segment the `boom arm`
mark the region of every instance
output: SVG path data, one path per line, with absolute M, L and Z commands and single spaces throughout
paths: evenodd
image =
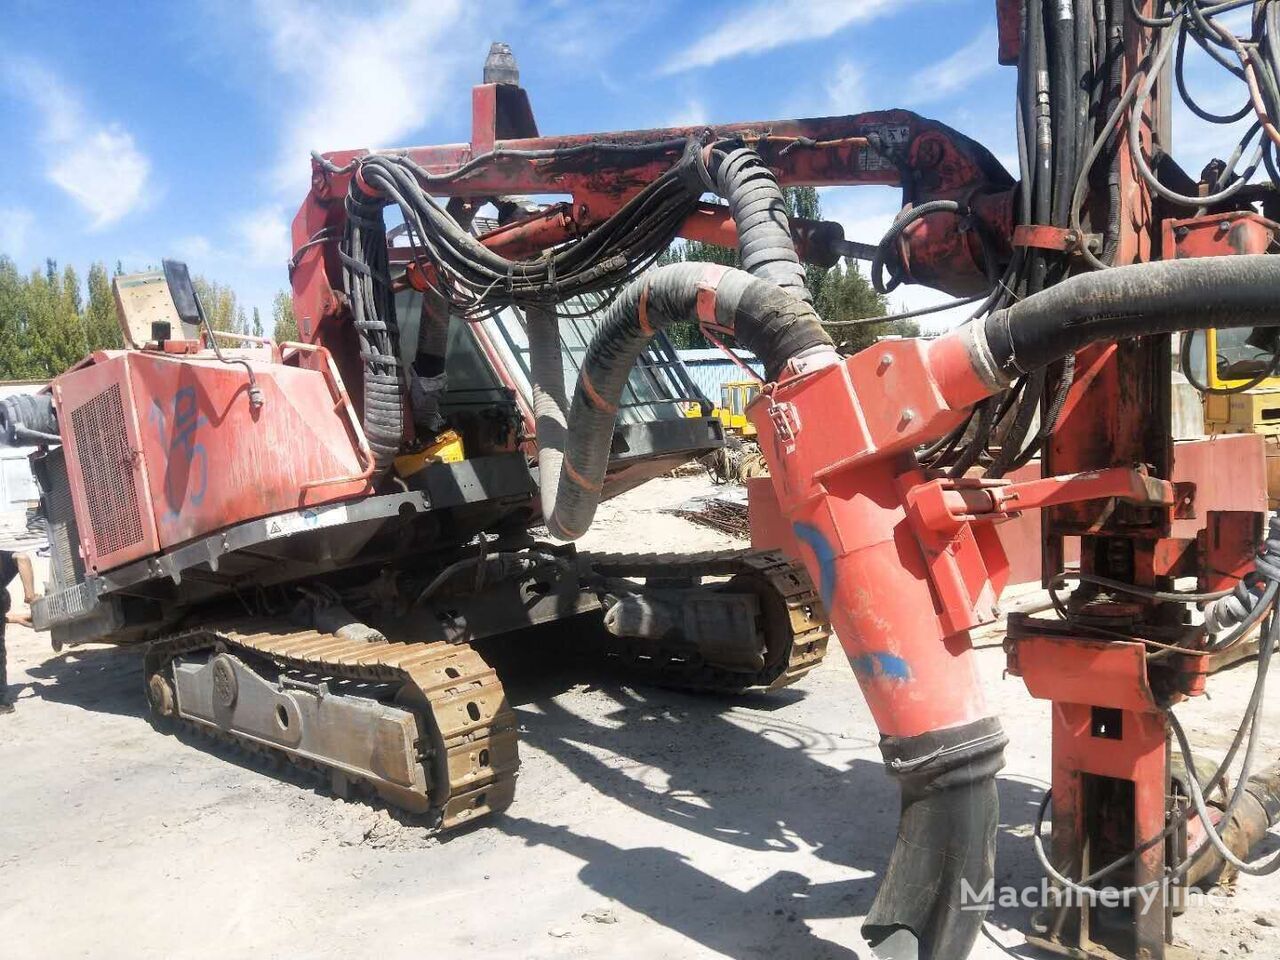
M 901 185 L 910 204 L 953 199 L 969 205 L 998 256 L 1007 257 L 1012 233 L 1013 180 L 988 150 L 947 126 L 901 109 L 807 120 L 787 120 L 538 138 L 523 89 L 507 84 L 484 84 L 474 88 L 472 143 L 375 151 L 405 157 L 418 166 L 427 192 L 451 199 L 449 210 L 464 223 L 486 201 L 517 196 L 568 195 L 570 201 L 511 219 L 479 240 L 511 259 L 528 259 L 599 226 L 680 159 L 688 142 L 740 141 L 756 149 L 783 186 Z M 353 163 L 371 151 L 348 149 L 313 159 L 312 189 L 294 220 L 292 274 L 295 308 L 304 338 L 325 340 L 343 313 L 336 244 L 346 220 L 344 200 L 357 173 Z M 923 219 L 909 234 L 903 261 L 914 279 L 952 292 L 969 292 L 987 279 L 984 252 L 975 232 L 962 230 L 952 214 Z M 870 249 L 845 245 L 839 225 L 800 221 L 795 227 L 802 253 L 811 261 L 830 264 L 844 254 Z M 725 206 L 701 203 L 679 230 L 686 237 L 736 247 L 737 235 Z

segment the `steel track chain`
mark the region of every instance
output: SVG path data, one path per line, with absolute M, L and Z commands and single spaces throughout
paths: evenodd
M 756 687 L 772 691 L 795 683 L 823 661 L 831 633 L 825 608 L 805 568 L 778 551 L 717 551 L 694 554 L 641 554 L 579 553 L 579 567 L 608 578 L 700 579 L 706 577 L 740 577 L 750 582 L 762 601 L 761 641 L 766 653 L 765 668 L 755 673 L 744 673 L 691 654 L 687 646 L 666 645 L 650 639 L 631 643 L 618 637 L 607 645 L 606 656 L 663 685 L 698 691 L 739 693 Z
M 165 672 L 176 656 L 206 649 L 224 651 L 250 661 L 268 661 L 283 674 L 308 677 L 308 682 L 345 682 L 393 686 L 395 705 L 414 714 L 422 737 L 417 748 L 426 773 L 427 792 L 422 794 L 382 780 L 366 782 L 389 805 L 423 816 L 444 831 L 506 809 L 512 802 L 519 763 L 515 717 L 495 671 L 467 644 L 346 640 L 278 621 L 246 620 L 207 625 L 152 642 L 146 656 L 147 689 L 154 709 L 158 707 L 153 677 L 168 680 Z M 326 765 L 291 755 L 287 748 L 270 747 L 177 715 L 169 702 L 171 718 L 257 754 L 278 755 L 300 767 L 330 773 Z

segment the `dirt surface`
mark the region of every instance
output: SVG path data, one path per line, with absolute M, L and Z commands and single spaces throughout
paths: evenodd
M 523 765 L 517 799 L 509 813 L 443 842 L 368 805 L 339 801 L 153 730 L 145 719 L 140 655 L 98 647 L 53 655 L 45 637 L 10 626 L 11 674 L 19 709 L 0 724 L 0 955 L 42 957 L 382 957 L 659 958 L 870 958 L 858 931 L 893 845 L 898 793 L 882 772 L 874 728 L 840 650 L 796 689 L 732 701 L 702 698 L 598 679 L 570 666 L 507 680 L 520 720 Z M 998 634 L 989 634 L 980 655 L 990 693 L 1012 739 L 1000 788 L 1002 808 L 997 870 L 999 883 L 1035 884 L 1039 875 L 1028 837 L 1049 768 L 1048 709 L 1003 672 Z M 604 506 L 586 547 L 610 550 L 695 550 L 738 545 L 730 538 L 659 510 L 707 489 L 701 478 L 658 481 Z M 1235 896 L 1181 917 L 1174 930 L 1200 956 L 1280 956 L 1280 879 L 1241 879 Z M 1212 681 L 1212 695 L 1181 711 L 1196 741 L 1220 750 L 1234 731 L 1252 679 L 1246 665 Z M 997 908 L 973 957 L 1020 955 L 1026 910 Z M 1272 762 L 1280 749 L 1274 696 L 1263 757 Z

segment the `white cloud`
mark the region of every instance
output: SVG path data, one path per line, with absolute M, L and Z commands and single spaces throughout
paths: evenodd
M 21 208 L 0 208 L 0 254 L 6 255 L 17 261 L 21 261 L 26 252 L 29 234 L 34 221 L 34 216 L 31 211 Z
M 996 55 L 998 40 L 994 27 L 982 32 L 972 41 L 943 60 L 915 74 L 907 88 L 906 99 L 908 103 L 919 104 L 940 100 L 963 90 L 980 77 L 1000 70 Z
M 664 119 L 659 126 L 666 127 L 688 127 L 705 125 L 709 123 L 709 113 L 704 103 L 699 98 L 689 98 L 678 108 Z
M 192 235 L 178 239 L 171 245 L 177 256 L 199 271 L 201 263 L 215 257 L 215 252 L 212 242 L 206 237 L 202 235 Z
M 835 73 L 826 84 L 826 94 L 831 109 L 841 115 L 855 114 L 863 111 L 866 102 L 865 91 L 865 69 L 859 64 L 849 61 L 838 64 Z
M 451 85 L 479 78 L 481 50 L 463 28 L 465 4 L 460 0 L 410 0 L 372 10 L 365 5 L 334 4 L 301 6 L 258 0 L 251 9 L 268 47 L 270 67 L 283 83 L 273 83 L 273 99 L 280 104 L 281 142 L 271 186 L 301 198 L 310 183 L 310 151 L 405 146 L 404 138 L 425 125 L 439 109 Z
M 151 168 L 150 160 L 139 149 L 131 133 L 118 123 L 93 120 L 78 96 L 49 71 L 32 61 L 17 61 L 9 65 L 6 78 L 9 87 L 30 104 L 40 117 L 40 139 L 46 167 L 45 176 L 78 203 L 92 218 L 90 228 L 97 231 L 118 221 L 144 204 Z
M 288 216 L 284 206 L 269 204 L 254 210 L 240 218 L 236 225 L 236 231 L 245 259 L 256 266 L 280 269 L 282 275 L 291 254 L 291 247 Z
M 662 73 L 669 74 L 711 65 L 743 55 L 760 53 L 798 42 L 826 38 L 855 23 L 865 22 L 900 9 L 914 0 L 759 0 L 735 11 L 726 22 L 674 55 L 661 69 Z

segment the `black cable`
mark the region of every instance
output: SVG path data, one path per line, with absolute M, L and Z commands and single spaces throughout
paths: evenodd
M 1187 86 L 1185 74 L 1185 57 L 1186 43 L 1190 31 L 1181 31 L 1178 36 L 1175 64 L 1175 79 L 1180 97 L 1186 106 L 1198 117 L 1208 122 L 1216 124 L 1229 124 L 1237 122 L 1252 112 L 1252 105 L 1248 98 L 1239 110 L 1232 114 L 1226 115 L 1215 114 L 1201 107 L 1191 95 Z
M 902 283 L 901 273 L 892 275 L 887 283 L 884 277 L 885 267 L 890 258 L 898 259 L 895 244 L 907 228 L 924 217 L 937 212 L 949 212 L 961 217 L 968 215 L 968 208 L 954 200 L 936 200 L 905 208 L 899 212 L 881 240 L 871 264 L 871 279 L 874 290 L 882 295 L 890 293 Z

